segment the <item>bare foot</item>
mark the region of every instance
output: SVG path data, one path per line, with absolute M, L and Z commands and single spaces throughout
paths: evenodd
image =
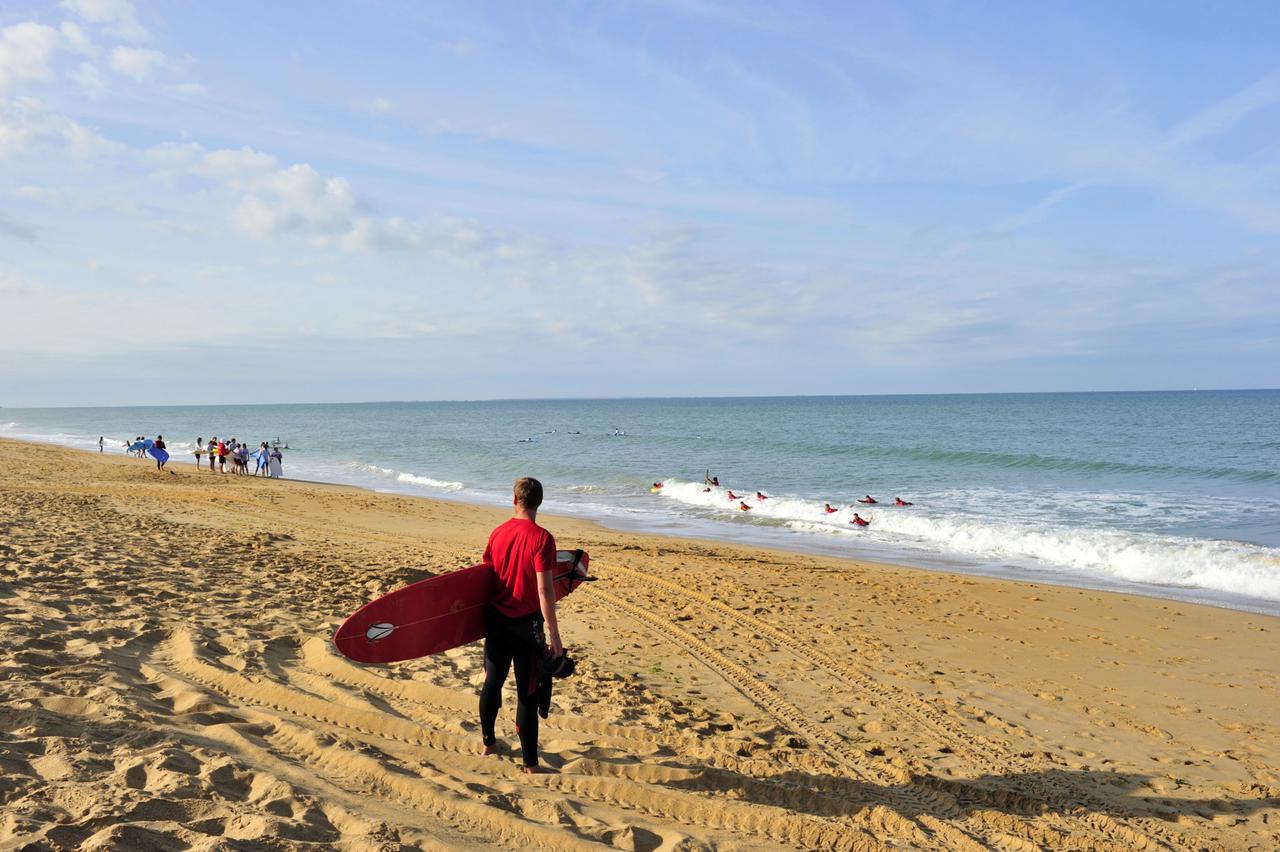
M 539 765 L 529 766 L 522 766 L 522 771 L 526 774 L 556 774 L 557 770 Z
M 495 743 L 484 745 L 482 754 L 486 756 L 497 754 L 500 750 L 500 745 L 496 741 Z

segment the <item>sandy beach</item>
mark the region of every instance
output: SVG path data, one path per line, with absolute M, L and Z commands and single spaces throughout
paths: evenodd
M 177 459 L 169 476 L 147 461 L 0 440 L 0 848 L 67 849 L 519 848 L 730 849 L 1276 849 L 1280 838 L 1280 620 L 1161 600 L 618 532 L 543 512 L 561 547 L 584 547 L 599 578 L 562 605 L 561 632 L 581 663 L 578 676 L 561 683 L 542 735 L 543 758 L 558 773 L 523 777 L 517 767 L 511 695 L 498 722 L 507 753 L 483 758 L 475 710 L 482 670 L 479 645 L 391 667 L 359 667 L 337 656 L 328 639 L 344 616 L 372 597 L 423 577 L 473 564 L 503 511 L 332 486 L 215 475 Z

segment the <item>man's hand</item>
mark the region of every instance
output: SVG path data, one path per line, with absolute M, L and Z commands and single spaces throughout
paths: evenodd
M 558 622 L 556 616 L 556 604 L 551 570 L 538 573 L 538 586 L 540 602 L 540 608 L 543 615 L 546 633 L 549 638 L 553 656 L 559 656 L 564 652 L 558 630 Z

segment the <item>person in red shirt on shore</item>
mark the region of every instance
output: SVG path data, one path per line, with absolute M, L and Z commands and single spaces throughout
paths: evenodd
M 516 722 L 525 773 L 548 772 L 538 763 L 538 661 L 548 643 L 552 657 L 562 656 L 563 648 L 558 628 L 553 580 L 556 563 L 556 544 L 553 536 L 535 521 L 543 496 L 542 484 L 536 479 L 525 477 L 516 480 L 513 491 L 514 517 L 491 532 L 482 560 L 494 566 L 494 591 L 485 612 L 484 662 L 486 678 L 480 694 L 479 710 L 485 755 L 497 752 L 495 725 L 501 702 L 501 692 L 513 663 L 515 669 L 517 700 Z

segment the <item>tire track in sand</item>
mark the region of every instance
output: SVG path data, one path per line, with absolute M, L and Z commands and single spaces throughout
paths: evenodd
M 476 738 L 431 731 L 373 708 L 338 706 L 334 701 L 310 695 L 260 676 L 245 676 L 218 668 L 199 659 L 191 635 L 183 633 L 172 635 L 155 666 L 145 665 L 143 674 L 153 679 L 176 677 L 199 686 L 235 705 L 271 709 L 271 731 L 262 735 L 272 746 L 291 758 L 325 770 L 325 778 L 341 787 L 371 787 L 409 803 L 417 803 L 435 816 L 467 822 L 495 810 L 489 805 L 476 812 L 439 801 L 439 790 L 426 790 L 388 770 L 377 758 L 343 745 L 344 738 L 378 744 L 377 749 L 422 759 L 422 748 L 448 754 L 447 765 L 490 776 L 504 764 L 480 756 Z M 675 791 L 652 785 L 681 780 L 675 768 L 658 765 L 636 770 L 636 781 L 610 769 L 610 763 L 582 758 L 571 763 L 563 774 L 521 777 L 512 763 L 505 772 L 530 784 L 669 820 L 692 828 L 723 830 L 778 842 L 820 848 L 867 850 L 886 848 L 877 836 L 885 833 L 916 844 L 927 839 L 908 821 L 883 809 L 868 808 L 833 819 L 788 812 L 795 798 L 773 804 L 747 806 L 690 792 Z M 551 836 L 539 833 L 536 839 L 524 829 L 508 826 L 489 826 L 488 831 L 544 845 Z M 326 726 L 334 736 L 288 722 L 290 715 Z
M 860 791 L 864 797 L 870 788 L 887 806 L 910 815 L 928 832 L 954 849 L 981 850 L 984 846 L 965 831 L 942 821 L 937 815 L 958 822 L 964 821 L 963 811 L 955 799 L 945 792 L 914 784 L 912 776 L 900 770 L 872 765 L 835 734 L 811 722 L 804 713 L 777 690 L 758 679 L 757 675 L 674 623 L 604 590 L 592 589 L 593 596 L 612 608 L 634 618 L 698 659 L 752 702 L 790 730 L 808 738 L 811 744 L 821 744 L 834 759 L 834 763 L 872 786 Z
M 791 730 L 821 744 L 838 757 L 841 764 L 861 778 L 897 786 L 888 792 L 907 812 L 918 807 L 921 822 L 945 837 L 950 826 L 936 822 L 936 815 L 967 826 L 977 822 L 983 829 L 976 832 L 994 841 L 996 835 L 1037 846 L 1058 845 L 1069 835 L 1078 838 L 1082 827 L 1094 836 L 1094 843 L 1105 848 L 1132 849 L 1176 848 L 1181 845 L 1159 828 L 1144 826 L 1142 832 L 1099 812 L 1006 789 L 994 790 L 921 776 L 890 765 L 872 766 L 833 733 L 811 722 L 799 708 L 784 699 L 777 690 L 758 680 L 754 672 L 735 662 L 674 623 L 601 589 L 592 590 L 608 604 L 645 624 L 694 655 L 737 690 Z M 688 597 L 705 599 L 716 611 L 749 628 L 776 636 L 795 653 L 838 676 L 846 672 L 828 655 L 817 652 L 832 668 L 811 659 L 814 650 L 769 624 L 739 612 L 703 594 L 686 590 L 633 569 L 616 569 L 642 580 L 653 579 Z M 999 809 L 1012 806 L 1041 816 L 1050 826 L 1035 825 Z M 960 786 L 966 798 L 985 807 L 961 809 L 950 790 Z M 959 849 L 972 842 L 968 835 L 948 839 Z M 995 776 L 1008 771 L 1008 763 L 991 765 Z
M 883 684 L 862 668 L 839 660 L 766 621 L 740 611 L 710 595 L 633 568 L 610 565 L 610 573 L 629 576 L 643 585 L 654 587 L 682 599 L 691 600 L 787 648 L 799 658 L 839 679 L 862 694 L 871 696 L 877 704 L 890 707 L 896 718 L 905 718 L 955 749 L 994 776 L 1005 775 L 1011 768 L 1030 771 L 1038 769 L 1015 752 L 1001 747 L 987 738 L 973 735 L 928 703 L 905 691 Z M 1141 826 L 1140 830 L 1121 823 L 1105 813 L 1086 811 L 1060 797 L 1008 787 L 981 797 L 999 800 L 991 803 L 1029 811 L 1042 807 L 1055 814 L 1069 811 L 1104 837 L 1128 848 L 1145 849 L 1161 845 L 1173 848 L 1180 844 L 1171 833 L 1147 818 L 1137 816 L 1129 817 Z M 1111 807 L 1085 790 L 1073 789 L 1072 798 L 1087 802 L 1095 808 Z M 1075 830 L 1059 817 L 1053 821 L 1066 832 Z M 937 781 L 935 788 L 953 786 L 955 782 Z M 1042 842 L 1042 838 L 1027 838 L 1035 842 Z M 972 792 L 978 788 L 968 787 L 965 792 Z
M 712 762 L 691 767 L 688 763 L 633 763 L 586 759 L 571 760 L 576 772 L 654 783 L 698 781 L 699 789 L 717 790 L 749 788 L 751 800 L 782 807 L 833 816 L 848 814 L 851 802 L 847 787 L 838 783 L 830 792 L 761 772 L 761 761 L 735 758 L 727 747 L 707 755 Z M 408 704 L 440 708 L 425 696 L 438 699 L 455 697 L 456 693 L 417 681 L 406 681 L 381 677 L 350 665 L 332 655 L 316 639 L 305 644 L 303 657 L 309 669 L 325 675 L 335 682 Z M 695 747 L 707 752 L 706 742 L 694 734 L 676 735 L 680 738 L 654 736 L 647 729 L 612 725 L 558 712 L 546 722 L 547 729 L 584 733 L 610 740 L 632 749 L 638 744 L 668 747 L 684 753 Z M 454 702 L 453 710 L 471 713 L 473 701 L 463 708 Z M 427 717 L 440 717 L 428 710 Z

